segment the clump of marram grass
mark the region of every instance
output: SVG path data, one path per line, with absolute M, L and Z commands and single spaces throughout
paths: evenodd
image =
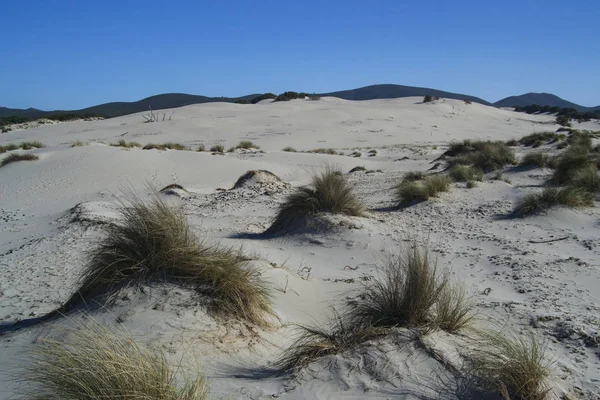
M 257 145 L 250 141 L 240 141 L 240 143 L 234 148 L 239 149 L 259 149 L 261 148 Z
M 72 143 L 70 147 L 72 148 L 75 147 L 81 147 L 86 145 L 88 143 L 85 143 L 81 141 L 76 141 Z
M 13 143 L 10 144 L 2 146 L 0 146 L 0 154 L 2 154 L 6 152 L 15 150 L 19 149 L 19 146 Z
M 98 324 L 89 324 L 72 331 L 66 331 L 61 340 L 45 339 L 30 351 L 30 364 L 26 365 L 20 380 L 25 386 L 23 399 L 65 400 L 100 399 L 197 400 L 208 399 L 209 385 L 204 376 L 198 374 L 194 377 L 178 377 L 176 372 L 171 370 L 164 353 L 159 350 L 151 350 L 135 342 L 130 336 L 123 333 L 115 333 Z
M 538 147 L 543 144 L 552 143 L 557 141 L 566 137 L 564 134 L 560 134 L 553 132 L 548 131 L 546 132 L 539 132 L 535 133 L 525 136 L 518 141 L 525 146 L 529 146 Z
M 488 390 L 500 393 L 505 399 L 522 400 L 543 400 L 547 398 L 550 392 L 545 379 L 550 375 L 551 362 L 546 355 L 546 348 L 535 335 L 532 331 L 525 336 L 519 336 L 515 333 L 491 332 L 484 332 L 482 342 L 477 349 L 469 358 L 470 368 Z
M 594 164 L 590 164 L 585 168 L 578 170 L 572 179 L 570 186 L 579 189 L 587 191 L 593 194 L 600 193 L 600 176 L 598 172 L 598 168 Z
M 443 155 L 450 158 L 448 162 L 450 166 L 459 165 L 470 165 L 478 168 L 485 172 L 488 172 L 503 168 L 506 165 L 515 163 L 515 156 L 513 150 L 503 142 L 499 141 L 475 141 L 465 140 L 461 142 L 452 143 Z
M 216 153 L 223 153 L 225 149 L 223 145 L 215 145 L 210 148 L 210 150 L 211 152 Z
M 555 169 L 552 180 L 556 184 L 560 185 L 565 184 L 569 184 L 578 173 L 592 165 L 598 166 L 600 163 L 600 158 L 597 154 L 590 152 L 587 148 L 579 146 L 573 146 L 560 155 L 555 162 Z
M 419 181 L 410 181 L 404 180 L 397 185 L 395 189 L 397 202 L 399 206 L 404 207 L 412 204 L 416 202 L 426 201 L 431 197 L 436 197 L 439 193 L 448 191 L 451 181 L 449 177 L 445 175 L 430 175 Z
M 299 222 L 305 221 L 307 217 L 323 212 L 353 216 L 364 216 L 365 208 L 363 204 L 356 196 L 352 188 L 341 171 L 328 167 L 322 173 L 313 175 L 311 182 L 308 186 L 299 187 L 287 197 L 284 203 L 280 205 L 278 212 L 272 224 L 264 233 L 268 234 L 288 231 Z
M 206 148 L 204 144 L 200 144 L 198 147 L 197 152 L 202 152 L 206 151 Z
M 121 219 L 118 223 L 105 225 L 105 238 L 90 252 L 90 259 L 82 273 L 80 289 L 67 304 L 93 298 L 111 305 L 122 288 L 158 281 L 168 281 L 180 283 L 193 287 L 210 299 L 210 309 L 220 316 L 240 318 L 260 325 L 267 325 L 265 317 L 272 312 L 269 294 L 264 282 L 259 278 L 257 271 L 247 265 L 246 257 L 239 251 L 204 244 L 194 235 L 183 213 L 157 197 L 146 203 L 131 195 L 130 203 L 120 209 Z
M 416 181 L 424 179 L 425 175 L 425 173 L 421 171 L 412 171 L 408 172 L 403 176 L 403 180 L 406 181 Z
M 119 140 L 119 141 L 115 143 L 111 143 L 110 146 L 115 147 L 129 148 L 142 147 L 140 143 L 132 141 L 133 142 L 127 142 L 126 140 L 122 139 Z
M 522 159 L 520 163 L 521 166 L 527 166 L 546 167 L 549 162 L 549 158 L 548 154 L 541 152 L 532 152 L 525 155 Z
M 546 187 L 541 192 L 535 193 L 531 193 L 519 200 L 513 211 L 513 216 L 522 217 L 540 213 L 556 206 L 564 206 L 572 208 L 576 208 L 592 206 L 594 195 L 585 189 L 569 186 L 560 188 L 554 187 Z
M 32 154 L 27 154 L 12 153 L 4 158 L 0 163 L 0 167 L 2 167 L 9 164 L 14 162 L 25 161 L 30 161 L 37 160 L 40 158 L 36 155 Z
M 332 155 L 336 155 L 338 154 L 336 150 L 332 148 L 318 148 L 316 149 L 310 150 L 309 153 L 324 154 Z
M 479 168 L 462 165 L 456 165 L 449 170 L 449 175 L 453 180 L 457 182 L 476 181 L 481 181 L 483 178 L 483 173 Z
M 141 149 L 146 150 L 150 150 L 154 149 L 161 150 L 187 150 L 187 147 L 181 144 L 172 142 L 166 142 L 168 143 L 160 144 L 150 143 L 146 145 Z
M 46 147 L 45 144 L 44 144 L 39 141 L 33 141 L 29 142 L 23 142 L 19 144 L 19 147 L 24 150 L 30 150 L 36 148 L 42 148 Z
M 296 152 L 298 151 L 294 148 L 290 146 L 288 146 L 283 149 L 284 152 Z
M 435 324 L 438 328 L 450 333 L 454 333 L 459 331 L 470 325 L 474 317 L 473 312 L 473 304 L 469 298 L 463 285 L 455 282 L 448 282 L 443 288 L 436 303 L 436 317 Z

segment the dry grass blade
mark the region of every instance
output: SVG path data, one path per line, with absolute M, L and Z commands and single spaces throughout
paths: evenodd
M 482 345 L 471 358 L 471 367 L 476 375 L 480 376 L 483 380 L 489 384 L 490 388 L 505 392 L 512 400 L 542 400 L 548 397 L 549 391 L 544 381 L 549 376 L 551 363 L 546 356 L 546 348 L 532 332 L 525 336 L 519 336 L 514 333 L 484 332 Z
M 330 323 L 330 327 L 310 326 L 298 326 L 299 337 L 291 347 L 287 349 L 283 356 L 275 365 L 280 371 L 296 371 L 305 367 L 320 358 L 329 355 L 341 353 L 348 350 L 354 349 L 361 344 L 368 341 L 388 334 L 388 329 L 369 326 L 364 326 L 352 321 L 345 321 L 343 316 L 336 314 Z
M 31 351 L 32 364 L 26 366 L 22 379 L 27 386 L 27 392 L 22 398 L 36 400 L 56 400 L 109 399 L 123 400 L 128 399 L 164 400 L 204 400 L 208 398 L 209 385 L 201 374 L 191 379 L 185 378 L 182 386 L 178 387 L 177 376 L 171 371 L 163 353 L 152 351 L 139 345 L 130 337 L 124 334 L 116 334 L 97 324 L 91 324 L 83 328 L 69 333 L 64 341 L 46 340 Z
M 110 300 L 122 287 L 159 280 L 167 280 L 190 285 L 212 298 L 214 309 L 224 316 L 234 316 L 261 325 L 266 325 L 265 315 L 271 313 L 271 304 L 267 288 L 254 270 L 248 266 L 242 254 L 232 249 L 203 245 L 192 232 L 184 215 L 156 196 L 147 204 L 132 195 L 128 205 L 122 208 L 120 223 L 106 225 L 106 236 L 91 252 L 90 260 L 83 272 L 80 292 L 73 296 L 72 302 L 80 298 L 101 298 Z
M 381 277 L 375 278 L 373 282 L 365 287 L 364 293 L 359 297 L 356 307 L 348 312 L 352 321 L 360 321 L 364 325 L 380 327 L 391 327 L 395 326 L 410 327 L 424 327 L 433 325 L 435 321 L 431 314 L 448 282 L 447 276 L 438 272 L 436 265 L 431 263 L 427 249 L 423 248 L 413 243 L 411 247 L 391 258 Z
M 300 220 L 320 212 L 325 212 L 355 216 L 363 216 L 366 208 L 355 195 L 350 185 L 341 172 L 332 168 L 327 168 L 323 173 L 314 175 L 310 185 L 298 188 L 286 198 L 285 202 L 281 205 L 273 223 L 265 233 L 286 232 Z

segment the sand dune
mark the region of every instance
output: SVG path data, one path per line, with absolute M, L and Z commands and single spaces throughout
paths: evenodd
M 211 317 L 190 290 L 170 284 L 129 291 L 112 309 L 93 312 L 93 318 L 108 326 L 126 330 L 143 342 L 166 350 L 173 362 L 200 368 L 210 379 L 214 397 L 312 399 L 358 398 L 461 398 L 448 370 L 423 347 L 409 341 L 403 347 L 390 337 L 355 351 L 318 360 L 297 376 L 271 374 L 270 366 L 293 341 L 293 324 L 327 323 L 333 306 L 343 304 L 361 284 L 377 274 L 386 254 L 400 249 L 410 237 L 428 243 L 439 263 L 466 286 L 475 303 L 480 327 L 500 324 L 518 332 L 532 329 L 546 340 L 553 361 L 553 399 L 570 392 L 592 400 L 600 391 L 600 321 L 600 266 L 599 211 L 595 207 L 576 210 L 559 208 L 527 219 L 508 218 L 516 199 L 542 185 L 553 171 L 545 168 L 505 168 L 506 181 L 486 179 L 471 190 L 458 182 L 439 197 L 398 211 L 391 188 L 409 171 L 430 169 L 449 142 L 467 139 L 513 140 L 534 132 L 558 129 L 552 116 L 524 114 L 450 99 L 423 105 L 420 98 L 355 102 L 326 97 L 318 101 L 298 101 L 249 105 L 211 103 L 166 110 L 165 121 L 146 123 L 140 114 L 98 121 L 63 123 L 1 134 L 0 145 L 33 140 L 43 141 L 47 147 L 28 151 L 40 157 L 37 161 L 14 163 L 0 168 L 0 399 L 15 395 L 14 374 L 23 361 L 22 351 L 45 337 L 56 335 L 57 327 L 74 324 L 79 317 L 59 318 L 14 333 L 9 325 L 54 311 L 75 292 L 77 276 L 87 261 L 87 252 L 101 237 L 103 224 L 116 220 L 124 190 L 133 190 L 145 199 L 150 193 L 148 183 L 158 189 L 176 182 L 186 190 L 162 197 L 183 210 L 195 233 L 212 243 L 245 248 L 272 289 L 276 327 L 265 330 L 239 322 L 221 323 Z M 347 217 L 335 232 L 308 232 L 268 239 L 256 235 L 266 230 L 284 197 L 328 164 L 347 172 L 358 165 L 370 170 L 345 175 L 369 210 L 367 217 Z M 222 144 L 226 149 L 248 139 L 259 146 L 261 150 L 239 150 L 221 155 L 194 151 L 126 149 L 107 145 L 122 139 L 146 144 L 176 142 L 192 148 Z M 461 350 L 474 346 L 468 336 L 436 332 L 424 338 L 428 348 L 457 363 Z M 248 170 L 269 170 L 290 186 L 254 181 L 232 190 L 232 186 Z M 333 148 L 344 156 L 281 151 L 286 145 L 301 150 Z M 598 120 L 574 125 L 581 129 L 600 130 Z M 74 141 L 86 142 L 85 146 L 69 147 Z M 554 145 L 541 147 L 556 154 Z M 531 149 L 519 148 L 518 157 Z M 372 157 L 366 147 L 377 150 Z

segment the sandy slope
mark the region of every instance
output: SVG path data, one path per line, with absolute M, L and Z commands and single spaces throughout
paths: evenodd
M 459 184 L 441 198 L 399 211 L 394 209 L 391 188 L 406 171 L 429 169 L 448 141 L 474 138 L 501 140 L 518 138 L 532 132 L 557 129 L 551 116 L 533 116 L 450 100 L 422 105 L 417 98 L 355 102 L 329 99 L 248 105 L 213 103 L 166 110 L 168 121 L 145 124 L 140 114 L 99 121 L 66 123 L 1 134 L 0 144 L 37 139 L 49 146 L 34 151 L 40 161 L 15 163 L 0 169 L 0 325 L 38 316 L 57 308 L 75 289 L 75 282 L 88 250 L 101 235 L 101 222 L 115 217 L 122 189 L 132 188 L 144 197 L 148 192 L 146 182 L 158 187 L 177 182 L 189 190 L 180 197 L 170 195 L 169 200 L 184 210 L 196 232 L 208 240 L 243 247 L 257 258 L 256 264 L 273 286 L 274 304 L 282 326 L 265 332 L 236 322 L 225 326 L 209 318 L 190 292 L 173 286 L 146 288 L 145 292 L 132 293 L 109 311 L 94 314 L 105 324 L 128 330 L 147 343 L 167 349 L 175 362 L 200 366 L 212 380 L 212 392 L 219 396 L 249 399 L 281 397 L 290 399 L 377 398 L 461 398 L 441 364 L 422 348 L 399 337 L 378 342 L 356 352 L 320 360 L 299 377 L 273 376 L 267 367 L 294 338 L 290 323 L 326 323 L 331 306 L 345 301 L 362 281 L 375 274 L 386 253 L 400 248 L 407 238 L 415 236 L 429 243 L 440 263 L 466 284 L 477 305 L 482 327 L 491 320 L 519 331 L 531 325 L 545 337 L 555 359 L 555 395 L 567 390 L 592 399 L 600 390 L 600 350 L 594 341 L 599 339 L 600 265 L 599 212 L 594 208 L 578 211 L 556 209 L 545 215 L 522 220 L 506 219 L 515 199 L 541 185 L 551 171 L 542 169 L 509 169 L 504 174 L 513 182 L 487 181 L 470 190 Z M 279 203 L 291 189 L 284 186 L 253 186 L 226 191 L 247 169 L 267 169 L 294 186 L 306 183 L 311 172 L 329 162 L 347 171 L 358 165 L 383 172 L 349 174 L 349 178 L 371 211 L 369 218 L 350 218 L 348 226 L 335 233 L 310 233 L 266 241 L 252 235 L 266 229 Z M 16 389 L 9 383 L 22 358 L 23 349 L 71 321 L 60 320 L 0 339 L 0 399 L 8 398 Z M 265 152 L 234 152 L 223 156 L 187 151 L 128 150 L 105 145 L 123 138 L 144 144 L 173 141 L 192 146 L 222 144 L 228 147 L 247 139 L 259 144 Z M 281 152 L 286 145 L 302 150 L 323 147 L 342 149 L 370 146 L 378 150 L 373 158 L 363 149 L 361 158 L 338 156 Z M 468 338 L 438 333 L 423 340 L 449 358 L 470 344 Z M 77 140 L 90 142 L 87 146 L 70 148 L 69 144 Z M 581 124 L 586 129 L 600 129 L 596 122 Z M 563 236 L 565 240 L 546 243 L 535 242 Z

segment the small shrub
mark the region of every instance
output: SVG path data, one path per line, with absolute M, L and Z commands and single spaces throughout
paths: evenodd
M 570 121 L 571 120 L 570 116 L 566 115 L 560 115 L 556 117 L 556 121 L 555 119 L 556 124 L 563 126 L 571 126 Z
M 72 148 L 75 147 L 81 147 L 86 145 L 87 144 L 81 141 L 75 141 L 75 143 L 74 141 L 70 147 Z
M 404 207 L 412 204 L 416 202 L 426 201 L 431 197 L 435 196 L 439 193 L 448 191 L 451 181 L 446 175 L 431 175 L 419 181 L 413 181 L 403 180 L 400 184 L 396 186 L 396 198 L 400 207 Z
M 110 146 L 116 147 L 131 148 L 138 147 L 142 147 L 141 144 L 131 141 L 133 142 L 128 142 L 123 139 L 121 139 L 116 143 L 111 143 Z
M 0 163 L 0 167 L 2 167 L 11 163 L 21 161 L 30 161 L 37 160 L 40 158 L 36 155 L 30 154 L 24 154 L 12 153 L 3 159 Z
M 91 252 L 91 257 L 82 274 L 80 288 L 67 304 L 88 300 L 102 300 L 110 305 L 122 288 L 138 284 L 165 280 L 196 288 L 199 292 L 211 299 L 211 310 L 222 316 L 240 318 L 259 325 L 267 325 L 265 315 L 272 313 L 269 295 L 265 285 L 254 270 L 247 265 L 244 255 L 231 249 L 205 245 L 193 234 L 185 217 L 179 210 L 172 207 L 158 197 L 154 197 L 148 204 L 133 197 L 127 207 L 123 207 L 120 212 L 122 218 L 119 223 L 105 225 L 105 238 Z
M 9 145 L 1 146 L 0 147 L 0 154 L 2 154 L 6 152 L 15 150 L 19 149 L 19 146 L 15 144 L 7 144 Z
M 404 175 L 403 180 L 406 181 L 412 182 L 424 179 L 425 175 L 423 172 L 419 171 L 412 171 L 408 172 Z
M 564 188 L 548 187 L 544 188 L 541 192 L 528 194 L 519 201 L 513 211 L 513 216 L 522 217 L 540 213 L 550 208 L 560 205 L 573 208 L 585 207 L 593 205 L 593 195 L 589 192 L 580 188 L 570 187 L 562 187 Z
M 254 142 L 248 141 L 242 141 L 234 148 L 239 149 L 259 149 L 261 148 L 253 143 Z
M 44 144 L 39 141 L 33 141 L 31 142 L 24 142 L 20 143 L 19 147 L 24 150 L 28 150 L 36 148 L 42 148 L 46 147 Z
M 501 393 L 505 399 L 528 400 L 545 400 L 548 396 L 549 390 L 546 385 L 545 380 L 549 375 L 551 363 L 546 356 L 546 349 L 532 331 L 525 337 L 520 337 L 513 333 L 490 332 L 483 334 L 483 341 L 470 359 L 471 368 L 474 374 L 482 380 L 489 390 Z
M 457 182 L 474 181 L 474 180 L 481 181 L 483 178 L 483 174 L 481 170 L 477 168 L 468 166 L 460 165 L 456 165 L 450 169 L 449 175 L 453 180 Z
M 215 145 L 210 148 L 210 149 L 211 152 L 216 153 L 223 153 L 224 151 L 224 146 L 222 145 Z
M 198 152 L 202 152 L 206 151 L 206 146 L 203 144 L 199 145 L 199 146 L 197 150 Z
M 308 151 L 311 153 L 324 154 L 333 155 L 337 155 L 337 151 L 335 149 L 329 148 L 317 148 L 319 149 L 315 149 Z
M 327 212 L 335 214 L 343 214 L 353 216 L 364 216 L 365 207 L 355 195 L 351 186 L 339 170 L 328 167 L 323 173 L 313 175 L 310 185 L 298 188 L 280 205 L 279 210 L 272 224 L 265 233 L 272 233 L 285 232 L 298 221 L 321 212 Z
M 290 146 L 288 146 L 283 149 L 284 152 L 296 152 L 298 151 L 294 148 Z
M 542 152 L 533 152 L 525 155 L 522 159 L 520 163 L 521 166 L 530 166 L 543 167 L 547 166 L 549 162 L 549 158 L 547 154 Z
M 30 351 L 31 364 L 25 366 L 21 380 L 26 386 L 25 398 L 55 400 L 102 399 L 148 399 L 181 400 L 207 400 L 209 387 L 203 375 L 196 375 L 193 379 L 176 377 L 170 368 L 166 357 L 161 350 L 153 351 L 138 344 L 128 335 L 114 333 L 97 324 L 90 324 L 78 330 L 64 333 L 63 340 L 45 339 Z

